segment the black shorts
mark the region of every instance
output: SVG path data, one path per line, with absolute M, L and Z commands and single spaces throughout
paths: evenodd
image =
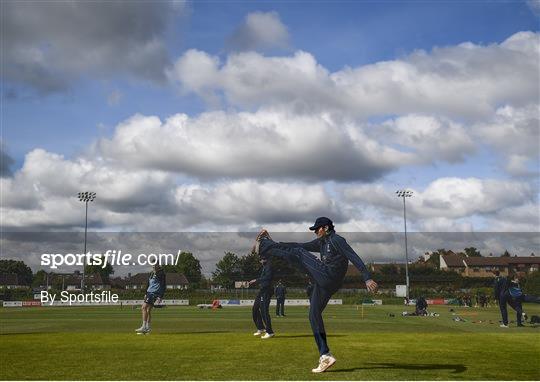
M 144 302 L 150 305 L 154 306 L 154 304 L 156 300 L 158 297 L 156 294 L 152 293 L 147 293 L 145 296 Z

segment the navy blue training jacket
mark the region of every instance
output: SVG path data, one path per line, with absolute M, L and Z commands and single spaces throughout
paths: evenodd
M 337 279 L 343 279 L 347 271 L 349 261 L 361 272 L 364 282 L 372 278 L 370 273 L 361 259 L 346 241 L 343 237 L 335 233 L 335 231 L 330 231 L 327 235 L 306 243 L 279 243 L 289 246 L 297 246 L 311 252 L 319 252 L 323 263 L 327 265 L 330 274 Z
M 272 280 L 273 276 L 273 272 L 272 267 L 270 261 L 267 261 L 262 267 L 260 276 L 256 279 L 259 284 L 261 289 L 265 288 L 269 288 L 271 285 Z

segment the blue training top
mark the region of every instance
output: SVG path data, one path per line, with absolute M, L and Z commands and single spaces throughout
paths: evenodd
M 152 272 L 149 278 L 146 292 L 154 294 L 162 298 L 164 294 L 166 286 L 165 283 L 165 275 L 163 271 L 159 271 L 157 272 Z

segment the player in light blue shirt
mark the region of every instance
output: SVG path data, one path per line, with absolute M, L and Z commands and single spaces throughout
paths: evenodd
M 141 308 L 142 312 L 142 326 L 135 331 L 139 334 L 148 334 L 151 330 L 150 326 L 151 318 L 151 311 L 155 303 L 159 304 L 163 297 L 166 287 L 165 274 L 159 264 L 154 265 L 153 271 L 150 275 L 145 289 L 146 291 L 144 301 Z

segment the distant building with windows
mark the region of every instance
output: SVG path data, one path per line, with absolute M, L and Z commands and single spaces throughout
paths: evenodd
M 446 271 L 453 271 L 465 277 L 493 277 L 493 271 L 498 270 L 502 276 L 506 276 L 511 272 L 515 272 L 523 274 L 527 274 L 536 271 L 540 270 L 540 257 L 534 256 L 520 257 L 522 256 L 506 257 L 469 257 L 458 254 L 451 254 L 449 255 L 442 255 L 440 259 L 440 269 Z
M 73 272 L 75 273 L 57 274 L 52 275 L 52 280 L 49 281 L 61 286 L 62 290 L 73 291 L 80 291 L 82 283 L 82 274 L 78 271 Z M 109 282 L 103 280 L 100 274 L 85 274 L 84 279 L 86 288 L 93 290 L 110 290 L 111 286 Z
M 445 271 L 449 271 L 457 273 L 464 277 L 493 277 L 493 271 L 498 270 L 502 276 L 507 276 L 510 272 L 514 272 L 523 275 L 540 270 L 540 257 L 533 254 L 529 256 L 498 257 L 492 256 L 469 257 L 461 253 L 457 254 L 451 251 L 447 251 L 447 254 L 440 256 L 440 262 L 439 269 Z M 383 273 L 392 267 L 397 271 L 404 272 L 405 264 L 392 262 L 384 263 L 375 262 L 366 265 L 372 273 Z M 349 264 L 346 276 L 355 277 L 361 274 L 353 265 Z M 425 264 L 424 258 L 420 257 L 418 261 L 409 265 L 417 268 Z
M 189 283 L 185 275 L 180 273 L 167 272 L 165 275 L 166 277 L 166 283 L 167 289 L 188 289 Z M 151 273 L 138 273 L 133 276 L 129 275 L 125 282 L 125 289 L 144 289 L 147 284 L 150 274 Z

